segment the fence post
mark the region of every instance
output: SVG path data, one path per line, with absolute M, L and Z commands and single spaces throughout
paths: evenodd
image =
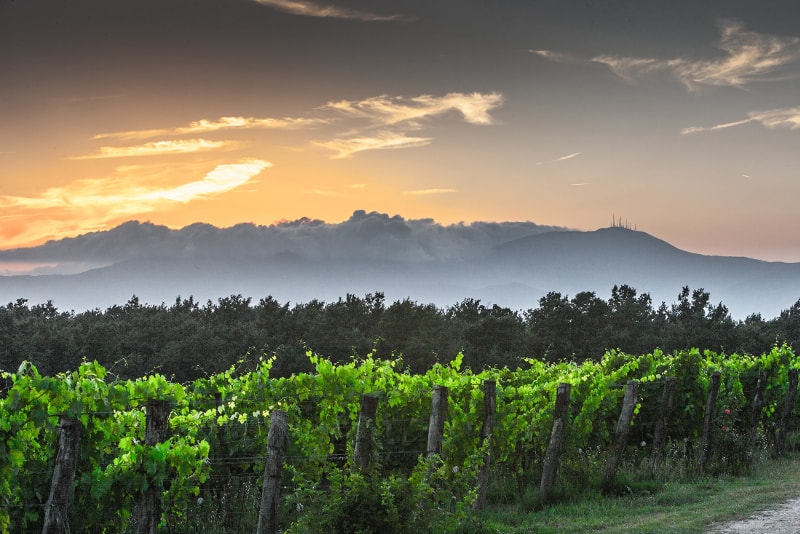
M 477 479 L 477 496 L 473 506 L 473 510 L 482 510 L 485 506 L 491 465 L 490 464 L 492 456 L 492 440 L 493 424 L 496 407 L 496 381 L 492 380 L 484 380 L 484 419 L 481 434 L 481 444 L 486 446 L 482 464 L 478 472 Z
M 360 470 L 365 470 L 369 468 L 371 458 L 373 450 L 373 435 L 372 428 L 376 417 L 378 398 L 375 394 L 363 394 L 361 400 L 354 452 L 354 464 Z
M 781 419 L 775 446 L 775 455 L 781 456 L 785 448 L 786 440 L 786 435 L 788 431 L 788 427 L 794 406 L 796 396 L 798 387 L 798 369 L 790 369 L 788 372 L 789 388 L 785 400 Z
M 672 411 L 676 377 L 666 377 L 660 402 L 659 412 L 654 431 L 652 447 L 651 464 L 651 475 L 654 476 L 656 470 L 661 464 L 663 460 L 666 437 L 666 427 Z
M 755 396 L 753 402 L 753 406 L 751 415 L 750 426 L 748 430 L 748 449 L 751 454 L 754 452 L 756 442 L 758 426 L 761 418 L 761 414 L 763 407 L 763 399 L 766 388 L 767 376 L 766 372 L 760 371 Z
M 440 385 L 434 385 L 430 417 L 429 422 L 426 452 L 426 456 L 429 457 L 436 455 L 441 455 L 442 450 L 444 426 L 446 418 L 448 405 L 448 388 Z
M 700 473 L 704 472 L 707 461 L 711 451 L 712 429 L 713 418 L 716 406 L 716 402 L 721 380 L 721 372 L 715 371 L 711 376 L 708 395 L 706 404 L 699 463 Z
M 263 478 L 262 493 L 257 526 L 257 534 L 272 534 L 276 532 L 278 523 L 277 519 L 283 460 L 288 444 L 288 413 L 283 410 L 274 410 L 271 415 L 270 426 L 267 439 L 267 452 Z
M 220 500 L 222 506 L 221 515 L 222 515 L 221 522 L 225 527 L 231 526 L 231 518 L 233 510 L 233 488 L 232 479 L 230 475 L 231 469 L 229 462 L 221 462 L 221 464 L 215 467 L 215 478 L 222 481 L 223 488 L 220 495 L 219 486 L 215 488 L 216 497 Z M 227 459 L 229 455 L 229 450 L 224 426 L 219 425 L 215 425 L 215 433 L 218 445 L 217 447 L 218 451 L 215 456 L 222 459 Z M 218 391 L 214 396 L 215 405 L 217 413 L 221 413 L 220 408 L 222 405 L 222 395 Z
M 540 484 L 540 494 L 543 502 L 546 500 L 555 481 L 559 458 L 562 448 L 565 436 L 569 406 L 571 385 L 567 383 L 560 383 L 557 388 L 552 431 L 543 462 L 542 472 L 542 476 Z
M 156 534 L 161 512 L 161 488 L 150 483 L 145 491 L 140 497 L 134 509 L 132 521 L 136 527 L 137 534 Z M 169 402 L 165 400 L 151 400 L 146 402 L 146 420 L 145 445 L 152 447 L 166 440 L 167 434 L 170 409 Z
M 65 534 L 70 531 L 68 511 L 72 495 L 72 488 L 77 463 L 81 426 L 80 422 L 76 418 L 61 416 L 59 424 L 59 433 L 56 456 L 49 497 L 45 509 L 43 534 Z
M 610 454 L 605 465 L 603 476 L 603 488 L 606 490 L 610 489 L 613 483 L 619 463 L 627 445 L 627 440 L 630 429 L 630 425 L 638 396 L 638 382 L 632 380 L 627 382 L 621 412 L 615 430 L 615 435 Z

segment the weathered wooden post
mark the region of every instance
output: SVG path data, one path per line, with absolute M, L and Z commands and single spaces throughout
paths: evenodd
M 150 483 L 145 491 L 140 497 L 134 509 L 132 518 L 137 534 L 156 534 L 161 512 L 161 495 L 162 489 Z M 146 420 L 145 445 L 152 447 L 166 440 L 168 428 L 168 421 L 170 410 L 169 402 L 165 400 L 149 400 L 146 404 Z
M 267 439 L 267 452 L 263 478 L 262 493 L 257 526 L 257 534 L 272 534 L 277 531 L 278 519 L 278 501 L 279 503 L 283 460 L 288 444 L 288 413 L 283 410 L 274 410 L 271 415 L 270 426 Z
M 664 450 L 666 438 L 666 427 L 672 411 L 676 377 L 666 377 L 665 380 L 660 403 L 658 418 L 654 429 L 651 460 L 651 475 L 654 476 L 656 470 L 662 463 L 664 456 Z
M 699 461 L 699 469 L 701 473 L 704 472 L 706 464 L 711 452 L 712 430 L 713 418 L 716 406 L 716 402 L 721 380 L 721 372 L 715 371 L 711 376 L 707 400 L 706 404 Z
M 482 464 L 478 472 L 477 479 L 477 496 L 472 508 L 478 510 L 482 510 L 485 506 L 491 467 L 493 422 L 496 409 L 496 381 L 492 380 L 484 380 L 484 419 L 481 434 L 481 443 L 485 448 Z
M 557 389 L 552 430 L 544 458 L 542 470 L 542 476 L 540 484 L 540 493 L 542 501 L 545 502 L 555 482 L 559 459 L 562 449 L 565 436 L 569 406 L 571 385 L 567 383 L 560 383 Z
M 767 376 L 766 372 L 760 371 L 755 394 L 754 397 L 749 430 L 748 428 L 748 449 L 751 454 L 754 453 L 758 431 L 758 426 L 760 422 L 763 405 L 763 398 L 766 390 Z
M 440 385 L 434 385 L 426 449 L 426 456 L 429 457 L 436 455 L 441 455 L 442 449 L 444 427 L 447 413 L 448 403 L 448 388 Z
M 78 457 L 81 426 L 79 419 L 63 416 L 59 420 L 59 435 L 55 462 L 49 497 L 45 509 L 43 534 L 66 534 L 70 532 L 68 511 L 72 496 L 72 487 L 74 480 Z
M 615 430 L 615 435 L 610 454 L 605 465 L 603 475 L 603 488 L 607 490 L 611 488 L 618 468 L 619 463 L 627 445 L 627 440 L 630 430 L 630 426 L 633 414 L 638 398 L 638 382 L 632 380 L 627 382 L 621 412 Z
M 788 431 L 789 422 L 792 414 L 798 387 L 798 369 L 789 369 L 788 374 L 789 386 L 785 400 L 775 445 L 775 454 L 778 456 L 782 455 L 785 448 L 786 440 L 786 435 Z
M 225 527 L 231 526 L 231 519 L 233 511 L 233 486 L 231 476 L 231 465 L 227 462 L 221 462 L 214 470 L 215 478 L 222 480 L 223 488 L 220 495 L 219 487 L 217 487 L 216 495 L 220 502 L 222 507 L 221 514 L 222 515 L 221 522 Z M 217 458 L 227 459 L 229 455 L 229 450 L 224 425 L 215 425 L 215 433 L 217 440 Z M 221 393 L 217 392 L 214 396 L 217 413 L 222 413 L 220 409 L 223 403 Z
M 374 438 L 372 430 L 376 416 L 378 399 L 377 395 L 371 394 L 363 394 L 361 400 L 354 451 L 354 463 L 357 468 L 361 470 L 365 470 L 369 468 L 370 463 L 373 450 L 373 440 Z

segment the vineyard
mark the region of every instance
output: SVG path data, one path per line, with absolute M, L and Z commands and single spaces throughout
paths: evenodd
M 780 452 L 791 445 L 792 415 L 800 360 L 786 345 L 757 356 L 693 350 L 635 355 L 610 350 L 598 361 L 546 363 L 530 358 L 522 369 L 463 370 L 461 356 L 416 375 L 404 370 L 402 360 L 363 359 L 339 365 L 309 352 L 314 372 L 278 378 L 269 376 L 274 358 L 263 358 L 254 370 L 242 371 L 239 367 L 182 385 L 157 375 L 122 381 L 97 363 L 84 362 L 76 371 L 45 377 L 29 362 L 0 378 L 0 531 L 5 532 L 331 532 L 468 531 L 477 509 L 536 487 L 544 500 L 568 493 L 572 485 L 595 485 L 598 491 L 615 491 L 615 476 L 620 466 L 646 465 L 651 477 L 745 471 L 757 451 Z

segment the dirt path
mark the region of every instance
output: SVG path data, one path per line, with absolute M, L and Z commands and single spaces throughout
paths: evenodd
M 756 513 L 747 519 L 719 524 L 709 529 L 708 534 L 736 534 L 740 533 L 755 534 L 800 534 L 800 499 L 793 499 L 771 510 Z

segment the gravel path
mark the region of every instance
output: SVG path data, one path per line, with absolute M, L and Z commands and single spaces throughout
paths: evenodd
M 774 509 L 754 514 L 749 519 L 718 524 L 708 531 L 708 534 L 737 534 L 741 533 L 754 534 L 800 534 L 800 498 L 789 501 Z

